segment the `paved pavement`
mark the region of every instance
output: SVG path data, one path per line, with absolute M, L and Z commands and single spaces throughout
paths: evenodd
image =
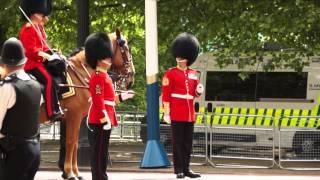
M 173 170 L 172 166 L 168 168 L 150 169 L 140 169 L 140 162 L 142 158 L 143 144 L 140 145 L 123 143 L 113 143 L 111 147 L 110 155 L 112 162 L 108 167 L 109 180 L 171 180 L 176 179 L 174 174 L 172 174 Z M 279 179 L 284 180 L 320 180 L 320 170 L 310 171 L 294 171 L 281 169 L 276 166 L 269 169 L 259 169 L 247 168 L 243 169 L 231 168 L 214 168 L 207 163 L 205 163 L 205 158 L 192 158 L 191 169 L 202 174 L 201 180 L 260 180 L 275 180 Z M 40 170 L 37 174 L 35 180 L 61 180 L 61 172 L 58 171 L 57 163 L 59 151 L 59 145 L 55 140 L 54 142 L 43 142 L 42 145 Z M 87 180 L 91 180 L 91 176 L 89 164 L 88 153 L 84 147 L 79 153 L 78 163 L 80 168 L 81 175 Z M 271 163 L 269 162 L 248 162 L 254 165 L 263 165 L 267 166 Z M 232 159 L 230 161 L 224 160 L 219 163 L 225 163 L 238 164 L 239 162 Z M 316 167 L 320 168 L 320 162 L 316 162 L 313 164 L 309 164 L 308 167 Z M 302 162 L 294 165 L 303 166 Z
M 258 180 L 279 180 L 277 179 L 286 180 L 319 180 L 320 176 L 298 176 L 294 175 L 294 176 L 283 175 L 277 176 L 255 175 L 254 174 L 250 175 L 244 175 L 216 174 L 202 174 L 202 177 L 197 179 L 202 180 Z M 176 179 L 174 174 L 166 173 L 150 173 L 142 172 L 144 173 L 116 172 L 111 172 L 107 175 L 109 176 L 109 180 L 174 180 Z M 62 179 L 60 177 L 61 173 L 60 172 L 52 171 L 39 171 L 36 175 L 36 176 L 35 180 L 58 180 Z M 91 176 L 90 172 L 83 172 L 82 175 L 86 180 L 90 180 Z M 188 179 L 190 178 L 186 178 L 184 179 Z

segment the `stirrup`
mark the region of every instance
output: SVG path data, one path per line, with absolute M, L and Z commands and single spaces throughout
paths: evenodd
M 64 113 L 61 111 L 60 111 L 56 113 L 49 118 L 50 122 L 54 122 L 61 121 L 64 117 Z

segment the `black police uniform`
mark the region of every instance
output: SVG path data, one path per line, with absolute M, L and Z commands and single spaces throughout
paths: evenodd
M 10 71 L 6 78 L 0 82 L 0 87 L 2 91 L 2 98 L 5 98 L 7 93 L 12 95 L 10 105 L 3 104 L 1 114 L 0 122 L 2 126 L 0 132 L 0 148 L 3 153 L 4 151 L 4 159 L 2 159 L 3 165 L 0 171 L 2 176 L 1 179 L 12 180 L 32 180 L 34 177 L 39 167 L 40 161 L 39 127 L 40 99 L 41 101 L 41 88 L 39 83 L 23 71 L 23 65 L 26 61 L 24 50 L 20 41 L 15 38 L 9 38 L 4 44 L 1 51 L 0 64 L 5 65 L 4 68 Z M 4 99 L 0 99 L 0 103 L 6 103 Z
M 16 95 L 16 101 L 14 106 L 8 110 L 4 119 L 1 131 L 6 137 L 0 140 L 5 143 L 1 145 L 4 150 L 6 155 L 5 159 L 4 172 L 5 179 L 20 180 L 26 180 L 33 179 L 38 169 L 40 162 L 39 126 L 39 115 L 40 109 L 41 89 L 39 83 L 33 79 L 25 80 L 20 79 L 15 73 L 7 78 L 4 83 L 11 83 L 15 89 Z

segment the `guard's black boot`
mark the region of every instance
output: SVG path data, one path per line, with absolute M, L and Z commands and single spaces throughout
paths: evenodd
M 202 176 L 198 173 L 196 173 L 190 170 L 189 171 L 184 173 L 184 175 L 190 178 L 199 178 Z
M 64 117 L 64 113 L 61 111 L 55 113 L 48 119 L 52 122 L 61 121 Z
M 64 117 L 64 113 L 60 106 L 59 106 L 58 110 L 54 111 L 53 115 L 48 119 L 52 122 L 61 121 L 62 121 Z
M 178 178 L 176 179 L 181 179 L 185 178 L 185 177 L 184 173 L 178 173 L 176 177 Z

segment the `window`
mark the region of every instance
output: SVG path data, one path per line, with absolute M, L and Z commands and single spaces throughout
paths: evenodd
M 301 73 L 291 72 L 267 72 L 249 73 L 247 78 L 241 79 L 239 75 L 240 72 L 207 72 L 206 93 L 205 101 L 253 101 L 258 100 L 262 98 L 272 98 L 295 99 L 306 99 L 307 89 L 307 78 L 308 74 L 305 72 Z

